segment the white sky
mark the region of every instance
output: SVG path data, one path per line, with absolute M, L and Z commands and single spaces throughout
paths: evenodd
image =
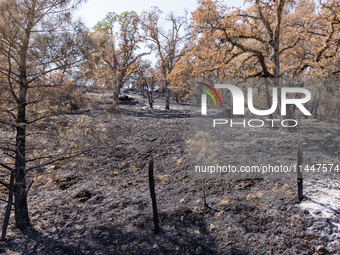
M 88 26 L 86 27 L 92 28 L 97 22 L 101 20 L 106 16 L 108 12 L 114 12 L 119 14 L 125 11 L 134 11 L 141 15 L 142 10 L 147 10 L 154 6 L 158 6 L 162 10 L 164 15 L 172 12 L 178 15 L 182 15 L 185 8 L 189 13 L 193 11 L 197 8 L 197 0 L 161 0 L 119 0 L 87 0 L 87 2 L 85 3 L 77 10 L 76 15 L 82 18 L 83 22 Z M 228 6 L 243 6 L 244 0 L 219 0 L 224 3 Z M 143 59 L 148 59 L 155 64 L 157 59 L 154 53 L 143 57 Z M 142 46 L 141 52 L 147 51 Z
M 146 10 L 153 6 L 157 6 L 166 14 L 170 12 L 173 12 L 177 14 L 181 14 L 185 8 L 190 12 L 195 10 L 197 6 L 197 0 L 169 0 L 165 1 L 155 0 L 94 0 L 89 0 L 81 6 L 77 12 L 77 16 L 81 17 L 85 23 L 88 27 L 92 28 L 96 23 L 104 18 L 108 12 L 114 12 L 119 14 L 125 11 L 135 11 L 139 14 L 144 10 Z M 242 6 L 244 1 L 242 0 L 224 0 L 223 2 L 229 6 Z

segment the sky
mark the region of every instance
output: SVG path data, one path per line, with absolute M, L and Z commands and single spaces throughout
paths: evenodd
M 82 4 L 76 12 L 76 16 L 80 17 L 87 26 L 87 27 L 92 28 L 97 22 L 101 20 L 106 16 L 108 12 L 114 12 L 119 14 L 125 11 L 134 11 L 141 15 L 142 10 L 147 10 L 154 6 L 158 6 L 163 12 L 165 14 L 172 12 L 178 15 L 184 14 L 185 8 L 189 13 L 193 11 L 197 8 L 197 0 L 169 0 L 165 1 L 155 0 L 93 0 L 87 0 L 87 2 Z M 224 2 L 228 6 L 243 6 L 244 0 L 220 0 L 220 2 Z M 156 57 L 154 53 L 143 57 L 143 59 L 149 59 L 154 65 L 156 62 Z M 141 52 L 146 51 L 142 46 Z
M 168 0 L 166 1 L 154 0 L 101 0 L 89 0 L 81 6 L 77 12 L 76 15 L 82 18 L 82 19 L 89 28 L 92 28 L 96 23 L 104 18 L 108 12 L 114 12 L 119 14 L 125 11 L 135 11 L 139 14 L 144 10 L 146 10 L 153 6 L 157 6 L 166 14 L 172 12 L 178 15 L 182 14 L 184 9 L 186 9 L 190 12 L 195 10 L 197 6 L 197 0 Z M 229 6 L 242 6 L 244 1 L 242 0 L 223 0 L 224 3 Z

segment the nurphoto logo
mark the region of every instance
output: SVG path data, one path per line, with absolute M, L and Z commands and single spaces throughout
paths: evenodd
M 302 111 L 304 115 L 312 115 L 303 105 L 303 103 L 307 103 L 311 98 L 311 94 L 309 90 L 302 88 L 286 87 L 288 88 L 281 88 L 281 115 L 286 115 L 286 104 L 294 105 Z M 215 84 L 215 88 L 229 89 L 232 94 L 233 100 L 233 115 L 244 115 L 244 95 L 241 89 L 234 85 L 224 84 Z M 247 91 L 248 99 L 248 105 L 249 109 L 253 114 L 262 116 L 267 115 L 274 113 L 277 108 L 278 100 L 278 93 L 277 88 L 273 88 L 273 100 L 272 107 L 267 110 L 259 110 L 254 107 L 253 104 L 252 88 L 250 86 Z M 216 101 L 213 95 L 208 90 L 198 87 L 207 93 L 202 95 L 202 116 L 207 114 L 207 94 L 213 99 L 215 105 L 217 105 Z M 305 94 L 306 98 L 301 98 L 287 99 L 287 93 L 300 93 Z M 219 100 L 222 107 L 222 102 L 220 97 L 216 90 L 210 85 L 199 82 L 201 84 L 212 90 Z
M 213 94 L 207 89 L 210 89 L 217 97 L 221 106 L 223 106 L 221 98 L 215 89 L 227 89 L 231 92 L 233 105 L 232 110 L 233 115 L 245 115 L 245 99 L 244 94 L 241 89 L 234 85 L 226 84 L 215 84 L 214 87 L 204 83 L 197 82 L 207 88 L 197 88 L 207 93 L 201 95 L 201 115 L 207 115 L 207 95 L 209 95 L 217 107 L 217 103 Z M 282 87 L 280 92 L 281 96 L 281 117 L 286 115 L 286 105 L 292 105 L 299 109 L 303 114 L 307 116 L 312 114 L 302 105 L 311 99 L 311 94 L 308 89 L 295 87 Z M 250 112 L 255 115 L 260 116 L 264 116 L 272 114 L 276 111 L 278 104 L 278 88 L 274 87 L 272 89 L 272 104 L 270 109 L 262 110 L 264 109 L 255 109 L 253 102 L 253 87 L 247 87 L 247 105 Z M 265 122 L 261 119 L 253 119 L 248 121 L 248 127 L 262 127 Z M 286 119 L 281 121 L 282 127 L 293 127 L 297 125 L 297 121 L 293 119 Z M 225 119 L 214 119 L 213 124 L 213 128 L 217 125 L 223 125 L 229 123 L 229 121 Z M 287 98 L 287 93 L 300 93 L 306 96 L 302 98 Z M 270 121 L 273 128 L 275 121 L 280 121 L 279 119 L 266 119 L 265 121 Z M 246 126 L 246 119 L 242 122 L 238 122 L 233 124 L 239 124 Z M 231 128 L 234 120 L 230 120 Z M 261 123 L 255 126 L 254 122 Z M 289 122 L 293 122 L 295 124 L 286 124 Z

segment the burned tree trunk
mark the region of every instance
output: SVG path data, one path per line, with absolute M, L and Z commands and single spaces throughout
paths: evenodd
M 150 109 L 153 109 L 153 103 L 152 99 L 149 99 L 149 105 Z
M 301 201 L 302 201 L 303 197 L 303 183 L 302 166 L 302 146 L 302 142 L 300 141 L 298 142 L 297 151 L 297 175 L 298 193 L 298 200 Z
M 270 96 L 268 83 L 269 83 L 268 79 L 266 79 L 264 80 L 265 84 L 265 90 L 267 102 L 268 109 L 270 109 L 272 106 L 272 101 Z M 274 116 L 272 112 L 270 115 L 269 113 L 269 119 L 274 119 Z
M 297 132 L 297 128 L 296 123 L 294 120 L 295 119 L 295 115 L 291 107 L 291 105 L 286 105 L 286 117 L 284 119 L 290 120 L 288 121 L 287 122 L 289 127 L 287 129 L 290 133 L 294 133 Z
M 165 110 L 170 110 L 170 89 L 168 87 L 168 83 L 166 86 L 166 105 Z
M 153 170 L 154 164 L 153 160 L 150 160 L 149 165 L 149 183 L 150 193 L 152 201 L 153 213 L 154 229 L 154 233 L 157 234 L 160 232 L 158 217 L 157 205 L 156 198 L 155 187 L 154 183 Z
M 2 235 L 1 240 L 4 241 L 5 241 L 7 230 L 8 225 L 12 208 L 13 202 L 13 195 L 14 177 L 14 171 L 11 171 L 9 187 L 8 186 L 9 192 L 9 194 L 7 206 L 5 214 L 4 219 L 2 230 Z
M 29 224 L 29 220 L 27 204 L 27 197 L 26 174 L 26 154 L 25 156 L 26 148 L 26 97 L 27 91 L 25 84 L 21 84 L 20 92 L 18 100 L 18 111 L 17 115 L 16 138 L 16 144 L 15 167 L 15 178 L 14 195 L 15 199 L 14 203 L 15 207 L 15 216 L 16 226 L 20 229 L 25 229 Z

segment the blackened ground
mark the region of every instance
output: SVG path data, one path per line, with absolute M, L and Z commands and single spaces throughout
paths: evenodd
M 320 180 L 315 183 L 309 181 L 307 193 L 310 197 L 300 203 L 296 199 L 296 180 L 270 180 L 258 179 L 238 180 L 212 179 L 205 181 L 206 197 L 208 207 L 203 207 L 202 180 L 190 178 L 189 169 L 189 155 L 187 141 L 189 137 L 189 110 L 187 105 L 175 105 L 176 110 L 166 111 L 160 108 L 160 101 L 154 110 L 147 109 L 146 101 L 137 95 L 131 95 L 137 103 L 132 105 L 122 104 L 116 114 L 106 113 L 104 102 L 98 109 L 84 112 L 89 117 L 103 113 L 103 123 L 109 128 L 112 124 L 130 129 L 127 136 L 118 144 L 112 142 L 112 147 L 90 153 L 84 158 L 74 160 L 65 164 L 56 164 L 33 174 L 35 182 L 29 194 L 29 208 L 32 227 L 22 232 L 15 229 L 12 215 L 7 242 L 0 242 L 0 252 L 7 254 L 315 254 L 338 254 L 340 237 L 339 230 L 339 204 L 322 206 L 320 201 L 317 205 L 330 213 L 326 215 L 320 214 L 310 204 L 318 203 L 315 187 L 328 189 L 330 193 L 339 189 L 337 182 L 332 180 Z M 154 235 L 153 230 L 151 201 L 148 183 L 148 162 L 152 157 L 155 162 L 155 178 L 161 233 Z M 313 202 L 310 191 L 315 191 Z M 267 132 L 281 132 L 276 129 Z M 4 205 L 0 208 L 4 213 Z

